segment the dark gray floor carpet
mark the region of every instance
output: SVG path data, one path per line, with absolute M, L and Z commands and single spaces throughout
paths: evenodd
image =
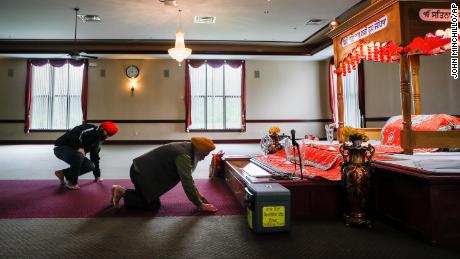
M 290 233 L 254 234 L 248 229 L 244 217 L 240 216 L 204 217 L 125 218 L 101 219 L 97 218 L 75 219 L 28 219 L 0 220 L 0 258 L 287 258 L 418 258 L 440 258 L 445 259 L 460 258 L 460 250 L 455 248 L 443 248 L 431 246 L 415 238 L 377 221 L 372 229 L 345 227 L 339 220 L 313 220 L 294 223 Z

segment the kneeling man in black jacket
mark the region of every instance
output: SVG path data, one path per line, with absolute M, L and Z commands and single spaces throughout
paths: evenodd
M 56 171 L 55 174 L 62 185 L 69 189 L 75 190 L 80 188 L 78 185 L 78 178 L 79 176 L 88 172 L 93 171 L 96 183 L 97 182 L 101 181 L 100 174 L 99 161 L 100 159 L 99 154 L 101 146 L 105 139 L 116 134 L 118 130 L 117 126 L 111 122 L 104 122 L 98 126 L 90 124 L 84 124 L 75 127 L 57 139 L 55 143 L 54 153 L 57 157 L 70 165 L 70 167 L 65 169 Z M 86 158 L 86 153 L 90 152 L 90 159 Z

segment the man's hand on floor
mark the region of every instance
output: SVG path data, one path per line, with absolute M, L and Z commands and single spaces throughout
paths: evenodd
M 208 204 L 209 203 L 207 199 L 199 193 L 198 194 L 198 195 L 200 199 L 203 203 Z

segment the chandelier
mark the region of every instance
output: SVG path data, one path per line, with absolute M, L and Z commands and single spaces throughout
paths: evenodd
M 186 48 L 185 46 L 184 39 L 184 34 L 181 30 L 181 14 L 182 10 L 179 10 L 179 27 L 176 33 L 175 46 L 174 48 L 167 49 L 170 56 L 174 59 L 179 62 L 179 66 L 181 66 L 181 62 L 185 59 L 191 55 L 192 51 L 190 48 Z

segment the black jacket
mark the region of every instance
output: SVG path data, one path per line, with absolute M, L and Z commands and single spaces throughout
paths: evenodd
M 84 124 L 75 127 L 57 139 L 54 146 L 67 146 L 77 150 L 81 148 L 85 149 L 85 153 L 90 153 L 90 160 L 94 163 L 95 167 L 93 173 L 95 177 L 100 177 L 99 157 L 100 147 L 105 139 L 101 127 L 90 124 Z

